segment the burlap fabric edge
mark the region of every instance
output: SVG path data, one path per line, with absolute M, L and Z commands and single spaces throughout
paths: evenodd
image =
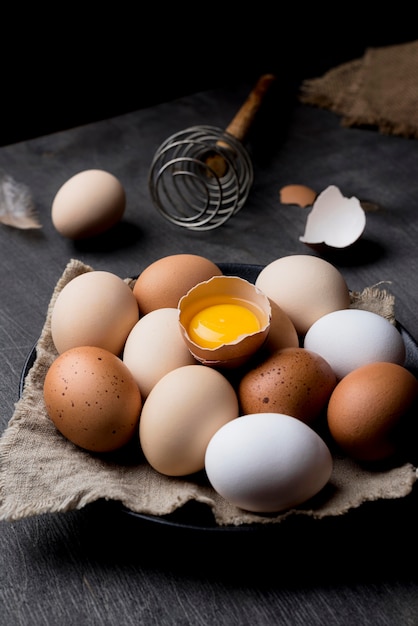
M 43 398 L 43 382 L 47 369 L 57 355 L 51 338 L 50 317 L 56 298 L 63 287 L 77 275 L 94 269 L 73 258 L 65 269 L 55 288 L 49 304 L 44 326 L 36 346 L 36 359 L 27 376 L 22 394 L 7 427 L 0 440 L 0 519 L 10 521 L 47 513 L 60 513 L 81 508 L 100 499 L 117 501 L 132 511 L 144 514 L 161 516 L 171 513 L 192 499 L 209 506 L 218 525 L 267 524 L 278 523 L 291 516 L 302 515 L 319 519 L 329 516 L 340 516 L 368 501 L 402 498 L 410 493 L 416 480 L 415 467 L 410 463 L 377 472 L 363 468 L 351 460 L 341 457 L 334 457 L 334 469 L 330 482 L 315 498 L 301 506 L 276 515 L 263 516 L 242 511 L 223 500 L 204 480 L 199 483 L 184 479 L 172 478 L 160 475 L 141 459 L 135 459 L 124 462 L 105 455 L 94 455 L 80 449 L 64 439 L 56 430 L 46 413 Z M 352 306 L 375 310 L 394 321 L 394 298 L 378 285 L 352 295 Z M 126 282 L 133 287 L 133 281 L 127 277 Z

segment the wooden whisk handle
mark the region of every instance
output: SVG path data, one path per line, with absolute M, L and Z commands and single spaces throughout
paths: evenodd
M 226 131 L 237 139 L 242 142 L 247 134 L 256 114 L 260 107 L 264 99 L 264 98 L 275 78 L 274 74 L 266 74 L 261 76 L 243 104 L 226 129 Z

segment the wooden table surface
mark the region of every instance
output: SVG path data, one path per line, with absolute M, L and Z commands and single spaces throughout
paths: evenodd
M 279 189 L 290 183 L 306 184 L 319 192 L 333 184 L 345 194 L 377 204 L 377 210 L 368 212 L 366 228 L 359 246 L 327 257 L 343 274 L 353 291 L 383 281 L 396 298 L 396 317 L 414 337 L 418 337 L 418 144 L 414 140 L 382 135 L 372 129 L 344 128 L 335 114 L 303 105 L 273 91 L 246 144 L 254 166 L 254 184 L 246 206 L 226 224 L 214 231 L 194 233 L 168 223 L 153 207 L 147 185 L 148 169 L 155 150 L 170 134 L 199 123 L 225 128 L 253 85 L 245 82 L 220 90 L 201 92 L 109 119 L 0 148 L 0 170 L 29 186 L 43 228 L 23 231 L 0 224 L 0 428 L 3 433 L 14 411 L 24 361 L 39 337 L 53 289 L 71 257 L 124 277 L 136 275 L 151 262 L 165 255 L 186 252 L 201 254 L 215 261 L 264 265 L 285 254 L 316 254 L 298 240 L 303 233 L 308 210 L 280 204 Z M 417 625 L 418 621 L 417 552 L 417 501 L 415 492 L 401 500 L 369 503 L 334 520 L 295 520 L 261 531 L 196 531 L 133 518 L 107 503 L 99 502 L 79 511 L 0 522 L 0 607 L 2 623 L 9 626 L 50 624 L 243 625 L 248 624 Z M 107 236 L 77 244 L 61 237 L 51 225 L 51 203 L 59 187 L 77 171 L 98 167 L 116 174 L 126 190 L 127 206 L 123 222 Z

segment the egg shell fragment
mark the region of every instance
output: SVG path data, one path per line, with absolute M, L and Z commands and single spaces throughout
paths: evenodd
M 59 293 L 53 306 L 51 317 L 51 329 L 52 339 L 59 354 L 74 347 L 90 345 L 104 348 L 117 355 L 121 353 L 128 334 L 139 319 L 138 305 L 130 287 L 120 277 L 110 272 L 98 270 L 83 273 L 69 281 Z
M 43 391 L 47 413 L 60 433 L 77 446 L 92 452 L 110 452 L 121 448 L 131 440 L 137 431 L 139 416 L 142 405 L 142 399 L 137 385 L 132 375 L 123 363 L 116 355 L 101 348 L 89 346 L 81 346 L 64 352 L 53 361 L 45 376 Z
M 51 210 L 52 223 L 58 232 L 65 237 L 76 240 L 98 235 L 108 230 L 122 219 L 126 206 L 126 196 L 124 188 L 118 179 L 112 174 L 106 171 L 98 169 L 90 169 L 79 172 L 66 181 L 60 188 L 54 197 Z
M 222 275 L 220 268 L 210 260 L 199 255 L 186 253 L 165 256 L 148 265 L 139 275 L 134 285 L 133 292 L 137 300 L 140 311 L 142 315 L 159 308 L 170 308 L 177 307 L 180 298 L 194 286 L 200 282 L 207 280 L 216 275 Z
M 209 366 L 217 367 L 234 368 L 244 364 L 265 342 L 269 333 L 271 317 L 271 306 L 268 298 L 250 282 L 237 276 L 215 276 L 210 279 L 197 284 L 181 298 L 178 305 L 179 311 L 179 324 L 186 344 L 193 355 L 199 362 Z M 214 348 L 208 348 L 200 346 L 191 339 L 188 332 L 190 322 L 195 314 L 210 304 L 222 304 L 229 301 L 233 301 L 246 307 L 256 315 L 261 328 L 256 332 L 238 337 L 237 339 Z
M 370 462 L 386 460 L 392 456 L 401 448 L 402 436 L 399 426 L 402 419 L 415 404 L 418 397 L 418 381 L 410 371 L 398 364 L 383 362 L 376 362 L 359 367 L 348 374 L 339 382 L 332 394 L 328 405 L 327 418 L 330 434 L 341 449 L 349 456 L 357 460 Z
M 406 353 L 406 348 L 401 334 L 396 327 L 385 318 L 378 314 L 370 311 L 358 309 L 348 309 L 330 313 L 317 320 L 306 333 L 304 340 L 304 347 L 319 354 L 330 364 L 338 379 L 341 379 L 353 370 L 365 364 L 380 361 L 386 361 L 404 365 Z
M 248 371 L 241 379 L 238 389 L 238 396 L 242 413 L 246 414 L 272 412 L 283 413 L 298 418 L 311 426 L 325 408 L 336 383 L 336 377 L 330 365 L 320 355 L 298 347 L 279 350 Z
M 143 400 L 147 397 L 157 381 L 170 371 L 182 366 L 196 364 L 196 361 L 188 349 L 181 334 L 178 321 L 178 308 L 161 308 L 150 312 L 139 319 L 129 334 L 125 343 L 122 359 L 133 375 L 139 387 Z
M 208 444 L 205 457 L 205 467 L 208 478 L 214 490 L 230 503 L 242 509 L 258 513 L 274 513 L 295 507 L 308 500 L 322 490 L 331 477 L 333 466 L 332 456 L 327 446 L 321 437 L 307 425 L 294 417 L 276 413 L 258 413 L 244 415 L 220 428 L 214 435 Z
M 308 245 L 317 244 L 325 244 L 330 247 L 337 248 L 345 248 L 356 242 L 363 234 L 366 224 L 366 214 L 360 202 L 356 197 L 346 198 L 336 186 L 331 185 L 318 195 L 307 218 L 304 235 L 298 239 Z
M 263 268 L 254 284 L 282 309 L 288 316 L 294 325 L 299 336 L 303 336 L 311 325 L 318 319 L 329 312 L 350 307 L 350 296 L 348 287 L 344 278 L 337 268 L 324 259 L 310 255 L 292 255 L 276 259 Z
M 229 381 L 217 370 L 196 364 L 180 367 L 170 372 L 158 381 L 144 402 L 139 425 L 139 434 L 141 446 L 144 454 L 151 466 L 160 473 L 172 476 L 181 476 L 198 472 L 204 468 L 204 458 L 207 445 L 211 437 L 220 427 L 238 416 L 238 401 L 235 391 Z

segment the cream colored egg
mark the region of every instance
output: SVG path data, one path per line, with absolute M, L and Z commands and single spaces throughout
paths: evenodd
M 104 348 L 117 355 L 121 353 L 128 335 L 140 317 L 136 300 L 130 287 L 118 276 L 110 272 L 97 270 L 84 273 L 72 279 L 59 293 L 54 304 L 51 315 L 51 332 L 54 345 L 59 353 L 78 346 L 96 346 Z
M 269 264 L 261 271 L 256 280 L 255 285 L 260 289 L 286 313 L 293 323 L 298 334 L 303 336 L 311 325 L 323 315 L 336 310 L 348 308 L 350 304 L 350 296 L 348 287 L 343 276 L 335 266 L 321 258 L 309 255 L 292 255 L 279 258 Z
M 138 321 L 129 334 L 124 347 L 123 356 L 123 361 L 132 373 L 140 389 L 142 397 L 146 398 L 158 380 L 170 371 L 182 366 L 196 364 L 195 360 L 185 343 L 181 334 L 178 321 L 178 310 L 174 308 L 162 308 L 149 312 Z
M 152 467 L 164 475 L 178 476 L 191 474 L 203 470 L 205 453 L 208 442 L 220 427 L 238 416 L 238 402 L 236 394 L 230 382 L 217 370 L 201 365 L 196 364 L 175 369 L 167 374 L 157 382 L 144 402 L 141 414 L 139 428 L 140 441 L 144 455 Z
M 98 169 L 91 169 L 77 173 L 64 183 L 57 192 L 52 203 L 51 216 L 53 225 L 60 234 L 68 238 L 75 240 L 95 236 L 106 231 L 116 224 L 122 217 L 125 211 L 126 199 L 125 191 L 119 180 L 112 174 L 106 171 Z

